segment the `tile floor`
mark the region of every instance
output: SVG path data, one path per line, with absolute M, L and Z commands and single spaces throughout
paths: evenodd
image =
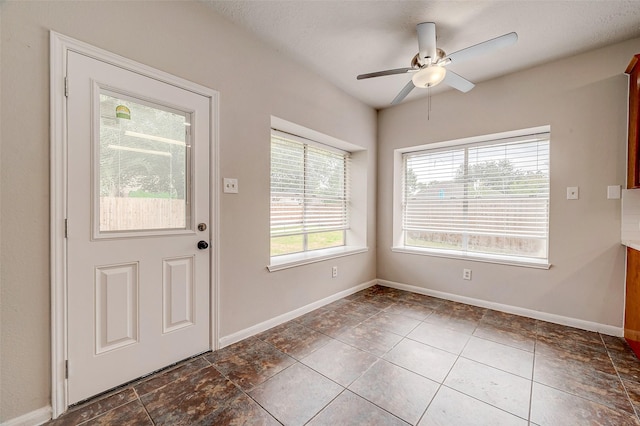
M 140 425 L 462 425 L 640 425 L 640 363 L 622 339 L 384 287 L 374 286 L 219 351 L 202 355 L 74 408 L 50 424 L 55 425 L 95 424 Z

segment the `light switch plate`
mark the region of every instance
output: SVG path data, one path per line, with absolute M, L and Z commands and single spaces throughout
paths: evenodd
M 620 199 L 621 197 L 621 186 L 619 185 L 615 185 L 611 186 L 607 186 L 607 199 Z
M 223 189 L 224 193 L 238 193 L 238 179 L 232 178 L 224 178 L 223 181 Z
M 579 199 L 579 188 L 577 187 L 567 187 L 567 200 L 575 200 Z

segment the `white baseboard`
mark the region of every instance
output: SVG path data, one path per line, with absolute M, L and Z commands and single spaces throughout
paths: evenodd
M 278 316 L 250 327 L 220 338 L 219 341 L 219 348 L 222 348 L 252 336 L 298 317 L 349 295 L 374 285 L 379 281 L 372 279 L 371 281 L 363 283 L 325 298 L 302 307 Z
M 46 406 L 9 420 L 5 422 L 1 423 L 1 426 L 34 426 L 41 425 L 46 422 L 50 420 L 52 416 L 52 406 Z
M 483 300 L 453 294 L 424 288 L 390 281 L 378 279 L 377 281 L 380 285 L 435 297 L 504 312 L 558 324 L 618 337 L 623 337 L 623 328 L 554 314 Z

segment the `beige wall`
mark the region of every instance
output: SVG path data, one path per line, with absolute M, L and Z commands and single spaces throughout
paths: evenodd
M 0 372 L 1 378 L 0 421 L 5 421 L 50 404 L 49 183 L 49 29 L 220 91 L 220 176 L 239 178 L 239 195 L 220 195 L 220 337 L 230 334 L 375 278 L 376 112 L 348 96 L 296 62 L 291 61 L 252 36 L 225 21 L 202 4 L 188 2 L 13 2 L 1 4 L 1 132 L 2 148 L 0 184 L 1 227 L 1 289 Z M 269 260 L 269 131 L 271 114 L 368 149 L 369 170 L 367 196 L 369 252 L 273 273 L 265 271 Z M 335 263 L 340 269 L 340 277 L 330 280 L 330 269 Z
M 450 91 L 433 97 L 430 121 L 426 116 L 426 99 L 407 103 L 379 112 L 378 245 L 378 278 L 438 291 L 618 327 L 622 326 L 624 290 L 624 249 L 620 244 L 620 200 L 607 200 L 607 185 L 625 185 L 627 77 L 623 73 L 632 55 L 640 51 L 640 40 L 636 39 L 479 84 L 467 94 Z M 392 237 L 392 151 L 398 148 L 533 127 L 551 125 L 550 261 L 553 265 L 550 270 L 543 270 L 390 252 Z M 566 186 L 580 186 L 580 200 L 566 201 Z M 473 281 L 462 281 L 462 268 L 472 268 Z
M 625 184 L 626 80 L 622 73 L 632 55 L 640 51 L 638 39 L 483 83 L 465 95 L 450 91 L 434 97 L 430 121 L 425 118 L 426 100 L 411 102 L 379 112 L 377 129 L 375 112 L 213 13 L 202 4 L 186 2 L 3 2 L 0 7 L 0 155 L 0 421 L 5 421 L 50 404 L 49 193 L 49 28 L 58 32 L 220 91 L 220 176 L 239 178 L 240 194 L 220 196 L 220 336 L 225 336 L 377 277 L 391 281 L 621 327 L 625 253 L 619 244 L 620 201 L 606 199 L 606 185 Z M 547 271 L 411 255 L 391 252 L 392 153 L 395 148 L 536 126 L 551 124 L 551 270 Z M 368 253 L 272 273 L 267 273 L 269 208 L 269 127 L 271 114 L 369 149 L 368 203 Z M 580 201 L 565 200 L 565 187 L 580 185 Z M 473 281 L 461 280 L 461 269 L 473 268 Z M 331 264 L 341 268 L 338 279 L 328 279 Z M 376 175 L 379 186 L 376 235 Z

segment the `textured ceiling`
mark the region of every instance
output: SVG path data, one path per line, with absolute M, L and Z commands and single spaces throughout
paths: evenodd
M 450 53 L 512 31 L 518 32 L 519 40 L 515 45 L 493 52 L 485 57 L 450 65 L 452 70 L 475 83 L 596 48 L 640 36 L 640 1 L 402 1 L 328 1 L 306 0 L 270 1 L 222 1 L 204 0 L 210 7 L 230 20 L 252 32 L 278 50 L 303 63 L 351 95 L 376 108 L 386 107 L 411 77 L 405 74 L 357 81 L 356 74 L 409 66 L 411 58 L 418 52 L 415 24 L 428 21 L 436 23 L 438 47 Z M 426 90 L 414 89 L 407 99 L 426 95 Z M 445 89 L 441 86 L 434 88 L 434 92 Z

